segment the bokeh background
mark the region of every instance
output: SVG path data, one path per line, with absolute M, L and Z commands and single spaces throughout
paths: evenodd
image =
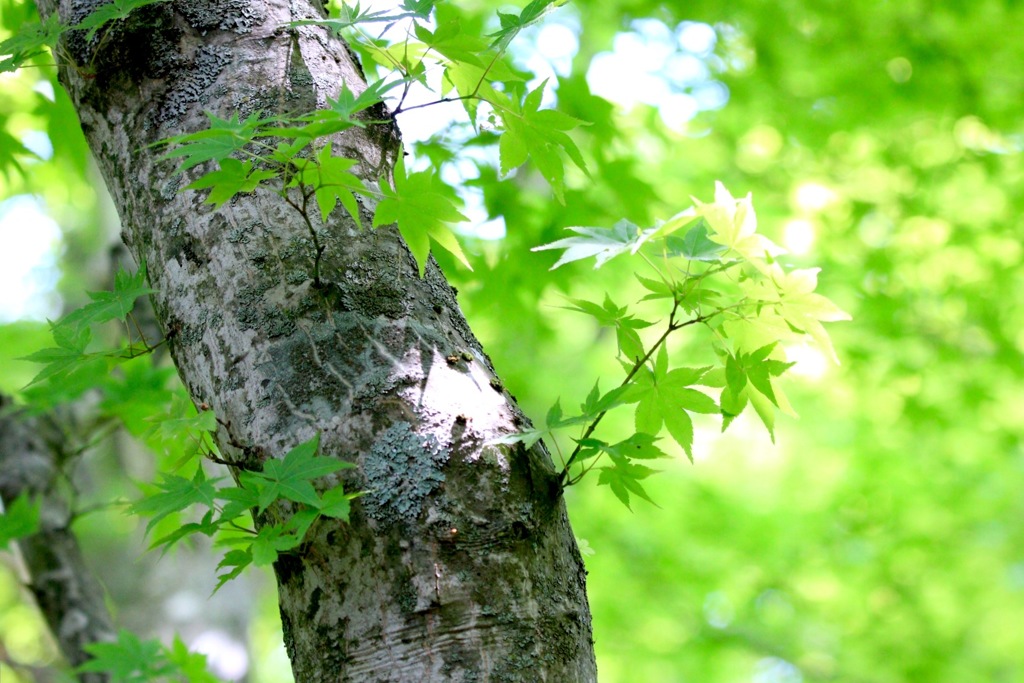
M 538 419 L 559 396 L 568 405 L 581 401 L 598 376 L 608 388 L 620 378 L 612 339 L 560 306 L 564 295 L 637 301 L 632 264 L 613 262 L 597 272 L 586 262 L 548 272 L 555 256 L 528 249 L 564 236 L 567 225 L 608 226 L 623 217 L 647 226 L 689 206 L 691 195 L 709 201 L 716 179 L 739 195 L 752 192 L 762 232 L 789 250 L 788 263 L 821 269 L 819 289 L 853 315 L 853 321 L 830 326 L 841 366 L 808 347 L 787 349 L 797 363 L 786 386 L 800 419 L 780 418 L 774 444 L 756 420 L 738 419 L 724 436 L 713 418 L 698 424 L 695 465 L 680 456 L 647 486 L 658 507 L 639 502 L 629 512 L 606 490 L 587 480 L 567 493 L 572 523 L 585 548 L 601 680 L 606 683 L 1003 682 L 1024 681 L 1024 279 L 1023 275 L 1024 145 L 1024 4 L 1015 1 L 809 0 L 661 3 L 642 0 L 579 0 L 560 9 L 512 44 L 516 62 L 550 79 L 547 102 L 590 123 L 574 136 L 590 163 L 590 178 L 569 168 L 567 206 L 559 205 L 529 168 L 499 179 L 492 138 L 446 124 L 455 113 L 442 107 L 402 115 L 400 122 L 419 164 L 432 163 L 463 189 L 472 223 L 463 226 L 473 273 L 440 256 L 470 321 L 512 393 Z M 0 75 L 0 390 L 16 394 L 33 375 L 32 365 L 13 360 L 47 343 L 44 320 L 84 301 L 84 290 L 109 286 L 118 225 L 51 68 Z M 109 506 L 85 516 L 76 526 L 124 626 L 168 638 L 172 629 L 224 656 L 223 675 L 254 681 L 288 681 L 271 581 L 253 574 L 234 596 L 222 593 L 207 603 L 215 560 L 200 550 L 136 560 L 141 545 L 136 522 Z M 86 451 L 81 496 L 84 502 L 135 497 L 134 481 L 152 475 L 154 457 L 125 434 Z M 0 578 L 0 654 L 21 662 L 50 668 L 53 654 L 8 556 Z M 455 8 L 467 26 L 493 24 L 496 3 L 466 2 Z M 0 0 L 0 30 L 8 32 L 33 15 L 23 2 Z M 696 365 L 710 352 L 699 333 L 672 349 L 683 362 Z M 468 139 L 473 153 L 455 158 Z M 26 160 L 20 145 L 42 157 Z

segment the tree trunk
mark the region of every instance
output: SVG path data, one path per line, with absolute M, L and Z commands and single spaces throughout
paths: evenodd
M 27 586 L 35 598 L 41 612 L 63 655 L 72 666 L 80 665 L 90 658 L 84 647 L 90 644 L 115 640 L 116 635 L 105 603 L 103 590 L 84 560 L 78 541 L 70 528 L 72 514 L 58 484 L 61 477 L 63 434 L 45 418 L 28 416 L 14 411 L 9 397 L 0 394 L 0 497 L 6 506 L 22 495 L 29 495 L 41 505 L 39 531 L 17 541 L 28 579 Z M 105 683 L 110 678 L 104 673 L 80 673 L 76 678 L 83 683 Z
M 339 210 L 316 229 L 323 252 L 319 287 L 313 281 L 314 246 L 302 218 L 277 195 L 263 191 L 237 197 L 217 211 L 202 203 L 203 193 L 179 191 L 203 169 L 178 177 L 151 142 L 205 127 L 204 109 L 218 115 L 299 112 L 321 106 L 345 84 L 358 93 L 366 86 L 345 44 L 315 26 L 289 30 L 287 22 L 323 15 L 309 0 L 178 0 L 143 8 L 101 30 L 94 41 L 75 31 L 63 42 L 61 75 L 121 216 L 124 240 L 137 259 L 148 264 L 158 318 L 168 335 L 178 371 L 194 400 L 217 411 L 221 453 L 240 468 L 253 468 L 320 433 L 323 452 L 358 463 L 346 486 L 369 491 L 354 503 L 350 524 L 323 520 L 312 527 L 298 555 L 282 555 L 275 565 L 286 644 L 297 681 L 594 681 L 596 677 L 584 572 L 549 456 L 542 449 L 487 445 L 490 438 L 522 429 L 526 420 L 500 383 L 458 307 L 454 292 L 432 262 L 423 279 L 395 228 L 361 231 Z M 399 153 L 396 129 L 382 125 L 346 132 L 333 151 L 359 161 L 358 173 L 370 186 Z M 65 24 L 79 21 L 99 4 L 96 0 L 38 0 L 44 16 L 56 10 Z

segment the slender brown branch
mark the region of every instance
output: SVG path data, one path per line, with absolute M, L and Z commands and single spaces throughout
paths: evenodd
M 479 97 L 474 93 L 469 95 L 450 97 L 443 97 L 433 101 L 407 107 L 398 106 L 393 113 L 393 117 L 403 113 L 415 110 L 446 103 L 472 99 L 476 99 L 485 102 L 489 102 L 485 98 Z
M 314 191 L 304 192 L 300 186 L 300 191 L 302 198 L 302 202 L 301 206 L 295 203 L 287 193 L 287 188 L 282 192 L 282 196 L 287 204 L 297 211 L 302 217 L 306 225 L 311 236 L 315 251 L 313 266 L 313 274 L 314 286 L 321 287 L 320 268 L 320 261 L 326 247 L 321 244 L 315 229 L 309 217 L 308 210 L 308 202 Z
M 486 80 L 488 73 L 497 61 L 504 53 L 505 49 L 504 48 L 496 53 L 483 72 L 471 95 L 475 97 Z

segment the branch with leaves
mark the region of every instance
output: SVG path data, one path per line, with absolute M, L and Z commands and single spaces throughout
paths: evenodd
M 207 508 L 200 521 L 174 525 L 173 530 L 154 540 L 151 547 L 162 547 L 165 551 L 183 539 L 194 534 L 218 537 L 216 544 L 231 547 L 218 567 L 230 569 L 218 577 L 217 588 L 238 575 L 249 565 L 266 566 L 275 562 L 280 554 L 291 552 L 300 546 L 309 528 L 322 516 L 347 521 L 351 501 L 361 493 L 346 493 L 340 482 L 319 494 L 312 483 L 316 480 L 354 465 L 337 458 L 318 455 L 319 434 L 290 450 L 283 458 L 266 460 L 261 471 L 241 471 L 238 486 L 214 486 L 220 479 L 208 479 L 202 463 L 198 463 L 192 478 L 163 473 L 147 496 L 130 506 L 131 513 L 151 517 L 147 527 L 147 534 L 166 518 L 197 506 Z M 262 516 L 270 507 L 284 504 L 288 512 L 276 511 L 283 522 L 273 522 Z M 250 522 L 250 515 L 264 520 L 258 529 Z
M 576 235 L 534 249 L 563 251 L 553 268 L 594 256 L 598 268 L 616 256 L 629 255 L 654 272 L 655 277 L 635 276 L 647 293 L 640 301 L 662 302 L 669 309 L 658 336 L 646 345 L 639 331 L 657 326 L 606 296 L 603 304 L 572 298 L 566 308 L 592 317 L 599 326 L 615 329 L 618 360 L 627 374 L 616 388 L 603 395 L 596 383 L 575 416 L 565 417 L 559 401 L 548 412 L 544 427 L 500 438 L 498 442 L 530 444 L 561 429 L 580 429 L 573 449 L 565 459 L 559 476 L 562 486 L 574 485 L 594 469 L 599 470 L 598 484 L 609 486 L 618 499 L 629 507 L 631 494 L 651 501 L 640 482 L 656 471 L 641 462 L 668 456 L 656 443 L 665 430 L 692 461 L 694 430 L 692 414 L 719 414 L 723 431 L 751 404 L 774 441 L 775 411 L 795 414 L 777 381 L 793 364 L 785 358 L 784 344 L 811 340 L 838 363 L 822 323 L 849 319 L 848 315 L 823 296 L 815 293 L 817 269 L 792 271 L 777 258 L 785 252 L 759 233 L 750 196 L 737 199 L 719 182 L 711 204 L 694 200 L 694 206 L 645 230 L 625 220 L 608 229 L 585 227 L 570 228 Z M 667 342 L 676 331 L 699 326 L 709 331 L 715 363 L 699 367 L 674 366 Z M 593 436 L 611 409 L 634 406 L 634 434 L 614 442 Z M 719 389 L 717 402 L 709 391 Z

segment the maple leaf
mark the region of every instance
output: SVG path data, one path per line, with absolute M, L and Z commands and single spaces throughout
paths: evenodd
M 808 334 L 828 355 L 838 366 L 839 360 L 828 334 L 820 323 L 851 320 L 851 316 L 826 297 L 816 293 L 818 268 L 793 270 L 787 273 L 779 264 L 771 264 L 767 269 L 768 278 L 755 284 L 749 291 L 751 297 L 763 302 L 775 304 L 770 312 L 763 308 L 760 315 L 753 321 L 764 323 L 773 319 L 777 320 L 774 339 L 784 338 L 781 334 L 781 325 L 787 326 L 790 333 L 785 337 L 792 337 L 792 331 Z M 772 335 L 765 333 L 766 339 Z
M 366 194 L 368 190 L 360 179 L 347 170 L 357 164 L 355 160 L 331 155 L 331 146 L 327 145 L 319 153 L 315 162 L 305 159 L 295 159 L 291 162 L 300 169 L 292 185 L 301 183 L 314 189 L 316 200 L 321 212 L 322 220 L 326 222 L 328 217 L 339 201 L 360 228 L 361 222 L 359 216 L 359 206 L 353 191 Z
M 61 326 L 79 329 L 92 325 L 114 320 L 124 321 L 133 308 L 138 298 L 156 291 L 146 284 L 147 272 L 144 263 L 134 275 L 122 268 L 116 273 L 114 291 L 87 292 L 92 302 L 67 314 L 60 322 Z
M 781 277 L 773 276 L 779 291 L 782 304 L 780 315 L 794 327 L 806 331 L 838 366 L 839 360 L 830 339 L 821 322 L 849 321 L 852 317 L 825 297 L 815 293 L 819 268 L 812 268 L 783 273 Z
M 486 65 L 479 55 L 487 50 L 487 46 L 480 38 L 467 33 L 462 30 L 458 19 L 454 18 L 439 24 L 434 32 L 425 27 L 417 25 L 415 31 L 417 38 L 430 48 L 447 59 L 451 63 L 464 63 L 484 68 Z
M 689 413 L 717 414 L 719 410 L 713 399 L 706 394 L 690 387 L 700 381 L 711 367 L 668 369 L 667 351 L 662 345 L 652 368 L 646 368 L 637 374 L 635 383 L 629 394 L 629 402 L 636 401 L 635 428 L 638 433 L 657 435 L 664 427 L 692 461 L 693 425 Z
M 39 529 L 40 513 L 40 501 L 31 499 L 25 494 L 19 496 L 12 501 L 8 500 L 6 508 L 0 516 L 0 550 L 6 549 L 10 541 L 36 533 Z
M 319 433 L 312 439 L 302 443 L 292 449 L 281 459 L 271 459 L 264 463 L 263 472 L 243 472 L 239 478 L 244 488 L 256 491 L 258 499 L 258 511 L 262 512 L 277 499 L 283 498 L 316 507 L 321 503 L 312 484 L 312 480 L 348 467 L 353 466 L 336 458 L 315 455 L 319 445 Z
M 212 509 L 216 492 L 213 485 L 217 480 L 207 480 L 202 465 L 198 465 L 192 480 L 174 475 L 161 474 L 161 479 L 155 485 L 159 492 L 148 496 L 133 504 L 130 509 L 133 514 L 148 516 L 153 516 L 146 528 L 147 532 L 163 518 L 173 513 L 181 511 L 194 504 L 202 504 Z
M 458 209 L 446 193 L 447 187 L 429 170 L 406 174 L 404 159 L 400 156 L 394 170 L 394 186 L 390 185 L 385 178 L 381 180 L 381 191 L 385 198 L 377 205 L 373 221 L 374 227 L 396 223 L 401 234 L 417 262 L 420 276 L 424 275 L 431 240 L 451 253 L 468 268 L 472 269 L 449 224 L 468 220 Z
M 505 129 L 499 140 L 500 171 L 504 175 L 532 158 L 535 165 L 551 186 L 559 202 L 564 204 L 564 166 L 558 150 L 562 150 L 584 173 L 589 173 L 579 149 L 566 132 L 584 123 L 578 119 L 552 109 L 538 110 L 547 80 L 527 94 L 521 105 L 506 96 L 496 95 L 495 105 L 500 114 Z
M 579 236 L 564 238 L 542 246 L 533 247 L 530 251 L 539 251 L 555 249 L 566 249 L 550 270 L 553 270 L 565 264 L 584 259 L 592 256 L 596 257 L 595 269 L 600 267 L 609 260 L 623 253 L 636 253 L 649 237 L 654 233 L 655 229 L 643 230 L 629 220 L 621 219 L 611 229 L 596 227 L 570 227 L 565 229 L 575 232 Z
M 786 252 L 765 237 L 756 233 L 757 223 L 750 193 L 742 199 L 735 199 L 721 182 L 716 181 L 715 198 L 714 203 L 704 203 L 694 197 L 695 207 L 677 215 L 673 220 L 694 216 L 704 217 L 708 228 L 707 239 L 723 246 L 748 259 L 763 259 L 766 255 L 775 256 Z
M 614 466 L 600 468 L 600 473 L 597 485 L 608 485 L 614 494 L 627 508 L 631 509 L 630 500 L 630 494 L 636 495 L 653 504 L 652 500 L 639 482 L 657 471 L 645 466 L 629 462 L 623 458 L 613 458 Z
M 45 48 L 54 48 L 60 37 L 67 27 L 61 24 L 59 14 L 55 11 L 43 21 L 27 22 L 21 25 L 17 33 L 0 43 L 0 63 L 0 72 L 14 71 L 21 67 L 26 61 L 37 55 L 45 54 Z
M 652 323 L 637 318 L 633 315 L 628 313 L 628 306 L 620 307 L 606 294 L 603 305 L 580 299 L 572 299 L 568 300 L 574 305 L 566 308 L 590 315 L 595 318 L 600 325 L 615 328 L 619 351 L 632 362 L 644 355 L 643 343 L 636 330 L 649 327 Z
M 533 0 L 517 15 L 499 12 L 500 30 L 489 35 L 495 39 L 491 46 L 503 51 L 509 44 L 523 29 L 540 20 L 550 12 L 565 4 L 569 0 Z
M 212 204 L 218 208 L 237 194 L 247 192 L 252 192 L 262 181 L 277 177 L 277 172 L 266 170 L 253 170 L 253 165 L 251 161 L 242 162 L 233 158 L 219 159 L 220 170 L 207 173 L 190 183 L 185 189 L 204 189 L 211 188 L 211 192 L 204 202 Z
M 156 144 L 174 144 L 179 146 L 165 154 L 161 159 L 186 158 L 176 172 L 181 172 L 208 161 L 220 161 L 226 159 L 233 153 L 242 149 L 254 139 L 260 126 L 259 114 L 255 113 L 240 122 L 237 112 L 229 119 L 222 119 L 207 111 L 206 115 L 210 122 L 210 127 L 193 133 L 172 137 Z

